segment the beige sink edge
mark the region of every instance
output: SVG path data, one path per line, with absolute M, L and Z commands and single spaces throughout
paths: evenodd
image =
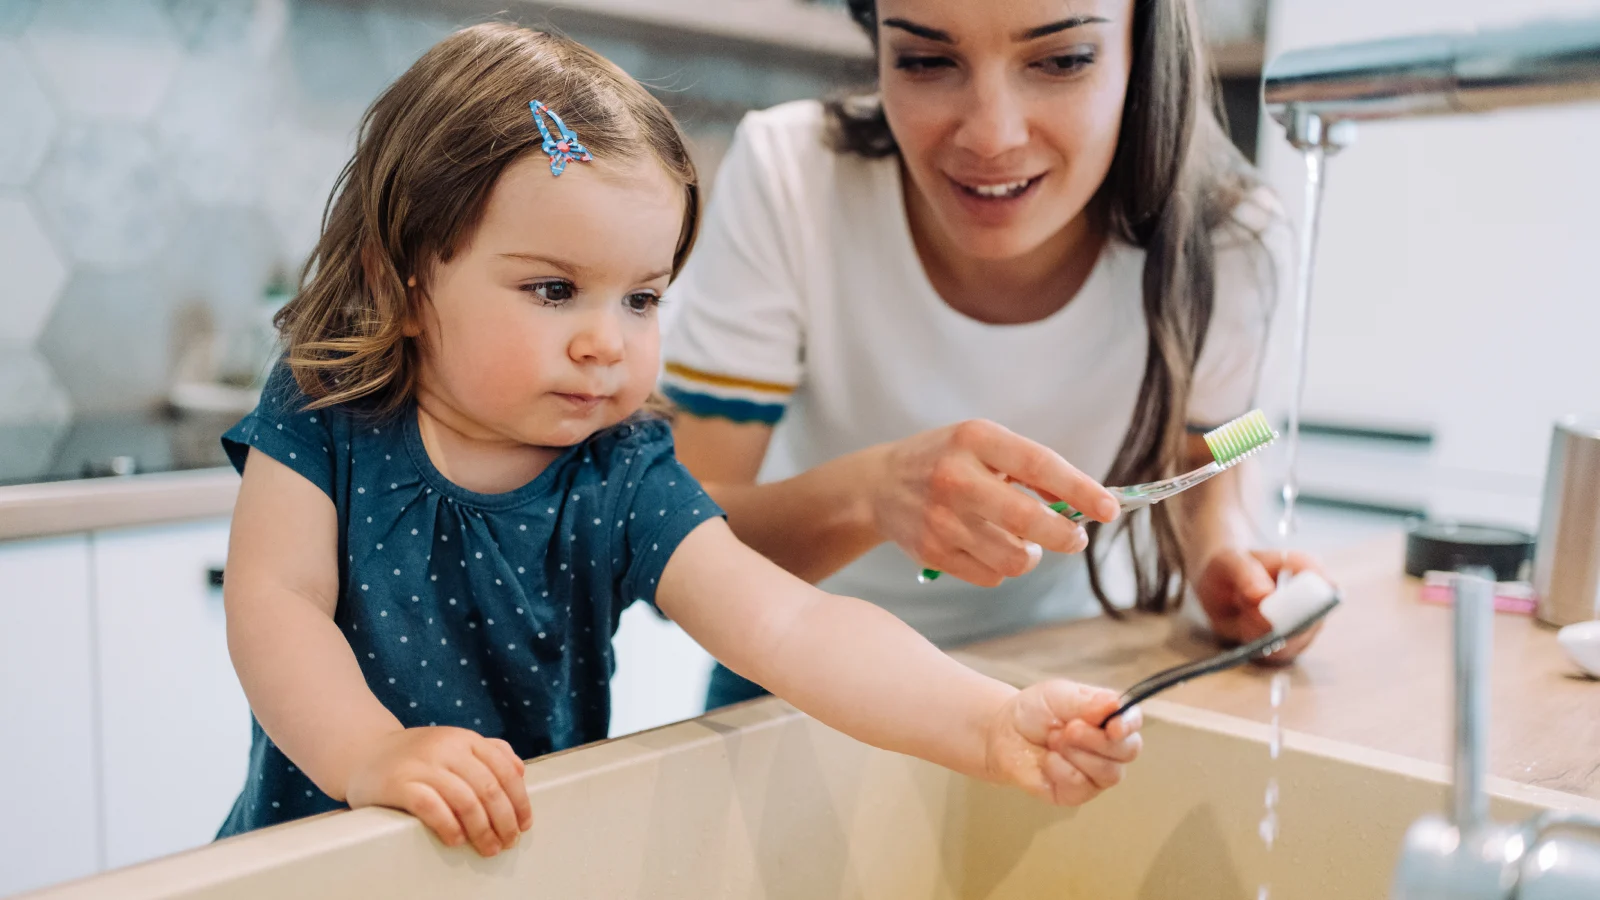
M 643 733 L 546 757 L 529 763 L 526 780 L 535 805 L 536 828 L 517 849 L 491 861 L 437 845 L 411 817 L 383 809 L 338 813 L 275 828 L 38 893 L 38 899 L 304 896 L 621 897 L 1028 897 L 1046 886 L 1064 898 L 1254 897 L 1253 882 L 1326 884 L 1329 896 L 1380 896 L 1405 826 L 1418 815 L 1442 808 L 1450 775 L 1443 766 L 1286 731 L 1280 761 L 1267 760 L 1268 725 L 1154 700 L 1146 704 L 1148 744 L 1125 785 L 1081 810 L 1055 810 L 1008 789 L 975 784 L 923 763 L 872 750 L 829 731 L 777 700 L 762 700 Z M 1494 815 L 1518 819 L 1543 808 L 1600 813 L 1594 800 L 1490 778 Z M 1283 781 L 1282 832 L 1276 851 L 1268 854 L 1252 830 L 1261 813 L 1260 786 L 1268 776 Z M 1038 676 L 1021 667 L 967 660 L 1003 680 L 1025 684 Z M 1368 871 L 1340 874 L 1353 859 Z

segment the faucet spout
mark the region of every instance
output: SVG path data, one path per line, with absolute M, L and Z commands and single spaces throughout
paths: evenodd
M 1491 572 L 1475 570 L 1457 574 L 1454 580 L 1453 630 L 1456 696 L 1454 788 L 1450 819 L 1432 815 L 1417 820 L 1407 833 L 1391 891 L 1391 900 L 1589 900 L 1600 890 L 1600 852 L 1582 843 L 1556 844 L 1549 834 L 1561 830 L 1600 831 L 1600 823 L 1591 817 L 1553 811 L 1524 823 L 1496 823 L 1488 817 L 1485 783 L 1489 713 L 1488 688 L 1492 644 L 1494 580 Z
M 1414 36 L 1290 51 L 1274 59 L 1264 72 L 1263 103 L 1275 120 L 1289 127 L 1296 110 L 1314 114 L 1327 123 L 1450 114 L 1556 103 L 1600 101 L 1600 15 L 1574 19 L 1545 21 L 1489 31 Z
M 1454 656 L 1456 701 L 1455 724 L 1453 822 L 1463 834 L 1475 831 L 1487 822 L 1487 801 L 1484 789 L 1489 721 L 1488 680 L 1491 669 L 1494 583 L 1492 574 L 1480 571 L 1457 573 L 1454 582 Z

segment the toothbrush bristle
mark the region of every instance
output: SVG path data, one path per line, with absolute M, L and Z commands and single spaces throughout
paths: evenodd
M 1278 435 L 1271 427 L 1264 413 L 1258 409 L 1237 418 L 1205 434 L 1204 439 L 1216 462 L 1225 467 L 1232 466 L 1276 440 Z

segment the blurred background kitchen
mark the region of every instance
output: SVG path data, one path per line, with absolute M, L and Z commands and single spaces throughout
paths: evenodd
M 585 0 L 563 3 L 390 0 L 0 0 L 0 799 L 0 895 L 195 846 L 211 837 L 244 775 L 249 717 L 223 647 L 220 583 L 233 485 L 216 437 L 254 403 L 253 385 L 275 353 L 269 317 L 290 295 L 364 107 L 424 50 L 458 26 L 495 17 L 569 32 L 651 86 L 685 123 L 707 182 L 743 112 L 862 83 L 872 71 L 866 42 L 835 3 L 797 0 Z M 1332 547 L 1425 515 L 1535 527 L 1551 423 L 1565 413 L 1600 410 L 1600 112 L 1591 106 L 1374 126 L 1331 164 L 1314 303 L 1302 470 L 1307 547 Z M 1286 48 L 1596 10 L 1594 1 L 1503 4 L 1480 0 L 1204 0 L 1205 24 L 1234 141 L 1262 165 L 1296 217 L 1304 168 L 1276 126 L 1258 121 L 1261 59 Z M 615 734 L 698 713 L 706 658 L 677 631 L 635 608 L 620 637 Z M 1270 389 L 1288 379 L 1286 357 L 1267 374 Z

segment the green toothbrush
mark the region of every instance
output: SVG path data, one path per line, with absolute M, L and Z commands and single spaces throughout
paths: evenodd
M 1256 409 L 1204 434 L 1204 439 L 1213 456 L 1213 462 L 1187 473 L 1158 481 L 1130 486 L 1108 488 L 1117 499 L 1123 513 L 1144 508 L 1189 489 L 1232 467 L 1273 442 L 1278 436 L 1261 410 Z M 1080 521 L 1085 515 L 1062 500 L 1048 505 L 1050 509 L 1066 516 L 1073 521 Z M 928 583 L 938 578 L 942 573 L 935 569 L 922 569 L 918 577 L 919 582 Z

